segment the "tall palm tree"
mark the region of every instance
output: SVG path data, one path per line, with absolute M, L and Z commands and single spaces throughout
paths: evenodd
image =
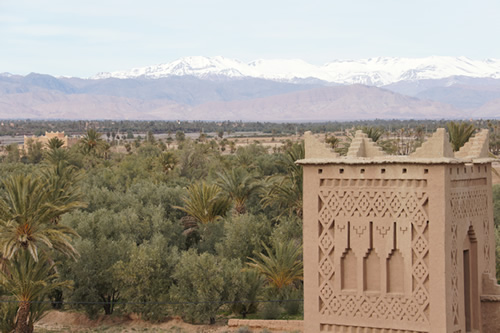
M 248 173 L 242 168 L 235 168 L 230 171 L 226 170 L 216 174 L 218 175 L 217 185 L 231 198 L 234 203 L 234 210 L 238 215 L 246 213 L 246 202 L 251 195 L 261 188 L 261 186 L 252 175 Z
M 37 300 L 41 300 L 54 289 L 69 286 L 68 282 L 56 282 L 57 275 L 54 269 L 54 264 L 49 262 L 48 258 L 44 255 L 39 258 L 42 260 L 35 260 L 28 252 L 24 251 L 23 253 L 17 256 L 8 262 L 7 269 L 3 271 L 0 269 L 0 283 L 18 302 L 18 306 L 15 327 L 15 331 L 20 333 L 33 332 L 33 323 L 36 318 L 30 317 L 32 303 Z
M 78 254 L 71 244 L 72 237 L 77 236 L 76 232 L 69 227 L 58 224 L 59 216 L 76 208 L 84 206 L 80 199 L 80 193 L 73 187 L 76 176 L 73 169 L 61 163 L 57 166 L 49 169 L 38 175 L 24 175 L 20 174 L 11 176 L 1 181 L 4 189 L 0 195 L 0 247 L 3 257 L 3 266 L 0 270 L 0 283 L 4 288 L 15 296 L 18 301 L 16 332 L 31 332 L 34 318 L 29 315 L 33 308 L 32 302 L 42 298 L 50 291 L 65 284 L 61 282 L 54 282 L 56 275 L 53 261 L 48 257 L 48 250 L 53 249 L 69 256 L 74 257 Z
M 97 153 L 105 147 L 105 141 L 101 138 L 101 134 L 91 127 L 90 129 L 88 129 L 85 135 L 81 138 L 80 143 L 82 145 L 82 149 L 84 153 L 88 154 L 93 153 Z
M 76 193 L 72 191 L 70 186 L 63 184 L 56 179 L 47 179 L 43 176 L 25 175 L 18 174 L 9 177 L 2 181 L 4 191 L 0 196 L 0 246 L 4 257 L 10 261 L 19 250 L 27 250 L 36 262 L 38 258 L 39 248 L 52 248 L 69 256 L 76 256 L 76 251 L 71 244 L 72 237 L 76 236 L 76 232 L 69 227 L 55 223 L 61 215 L 83 205 Z
M 470 138 L 474 134 L 475 130 L 475 126 L 471 123 L 463 122 L 450 122 L 447 124 L 449 135 L 449 139 L 454 151 L 458 151 Z
M 287 287 L 292 286 L 295 282 L 303 280 L 303 263 L 301 259 L 302 251 L 302 247 L 297 245 L 293 242 L 288 242 L 284 243 L 276 242 L 274 245 L 272 250 L 264 244 L 263 245 L 266 253 L 259 253 L 256 258 L 249 258 L 250 262 L 246 264 L 261 274 L 267 282 L 269 286 L 275 290 L 278 294 L 282 294 Z
M 230 207 L 230 199 L 221 195 L 221 188 L 216 185 L 207 185 L 204 181 L 190 185 L 187 189 L 187 194 L 183 197 L 184 207 L 175 206 L 173 207 L 183 211 L 194 218 L 200 223 L 205 224 L 211 223 L 225 216 Z

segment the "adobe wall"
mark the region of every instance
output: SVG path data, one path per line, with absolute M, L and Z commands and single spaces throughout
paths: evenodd
M 49 140 L 53 138 L 57 138 L 61 140 L 63 142 L 63 146 L 61 146 L 66 148 L 71 146 L 76 143 L 78 139 L 70 138 L 66 136 L 65 136 L 64 132 L 48 132 L 46 131 L 44 136 L 38 136 L 40 137 L 35 136 L 27 137 L 29 136 L 24 136 L 24 147 L 26 147 L 28 140 L 33 140 L 33 142 L 41 142 L 43 146 L 42 148 L 46 148 L 46 144 L 47 145 Z
M 500 297 L 481 297 L 481 311 L 482 325 L 483 333 L 496 333 L 500 332 Z

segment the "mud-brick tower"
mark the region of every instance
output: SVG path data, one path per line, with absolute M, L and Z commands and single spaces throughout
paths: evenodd
M 361 131 L 357 132 L 346 156 L 339 157 L 308 132 L 305 140 L 306 158 L 297 162 L 304 166 L 304 236 L 305 332 L 408 333 L 424 332 L 447 333 L 486 332 L 483 326 L 487 320 L 500 320 L 481 317 L 481 296 L 499 293 L 495 281 L 495 242 L 492 209 L 491 161 L 488 157 L 488 130 L 482 130 L 457 153 L 453 153 L 446 131 L 439 128 L 417 151 L 409 156 L 387 156 Z

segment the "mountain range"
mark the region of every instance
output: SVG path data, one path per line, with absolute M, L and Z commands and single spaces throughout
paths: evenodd
M 312 65 L 300 60 L 259 60 L 248 63 L 222 57 L 186 57 L 169 63 L 124 71 L 98 74 L 90 78 L 71 78 L 32 73 L 25 76 L 6 73 L 0 74 L 0 118 L 118 119 L 289 121 L 326 121 L 381 118 L 387 119 L 500 118 L 500 60 L 490 59 L 479 61 L 461 57 L 385 58 L 333 61 L 321 66 Z

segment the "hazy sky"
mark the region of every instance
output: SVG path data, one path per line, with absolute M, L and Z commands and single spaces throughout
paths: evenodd
M 113 71 L 169 62 L 181 57 L 198 55 L 209 56 L 220 55 L 245 61 L 263 58 L 298 58 L 319 65 L 335 59 L 357 59 L 381 56 L 423 57 L 433 55 L 466 56 L 473 59 L 500 58 L 500 1 L 496 0 L 321 0 L 255 0 L 249 1 L 227 0 L 86 0 L 82 1 L 62 0 L 0 0 L 0 72 L 23 74 L 34 72 L 56 75 L 90 76 L 102 71 Z

